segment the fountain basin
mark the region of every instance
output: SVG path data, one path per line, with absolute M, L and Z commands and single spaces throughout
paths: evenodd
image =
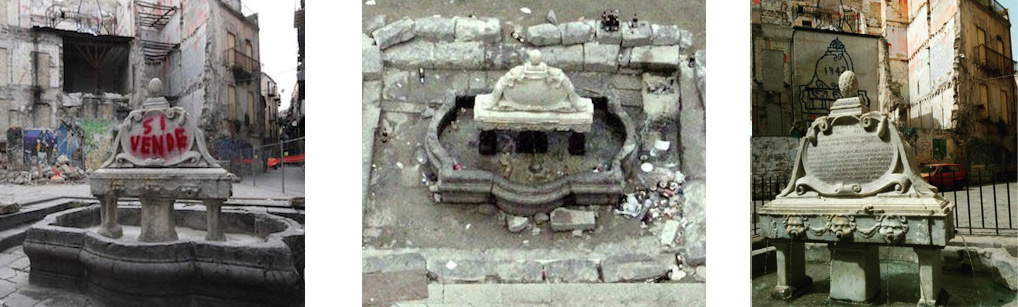
M 620 130 L 621 146 L 614 152 L 607 155 L 605 159 L 598 161 L 604 165 L 604 171 L 595 172 L 585 170 L 563 175 L 548 181 L 526 183 L 515 180 L 476 165 L 462 165 L 452 149 L 445 146 L 440 138 L 444 130 L 460 117 L 474 107 L 472 99 L 458 99 L 440 106 L 429 126 L 424 144 L 431 170 L 439 177 L 434 191 L 441 195 L 442 202 L 465 204 L 494 204 L 507 213 L 527 216 L 542 212 L 548 212 L 564 204 L 589 205 L 614 205 L 624 189 L 624 179 L 635 163 L 636 134 L 634 125 L 619 103 L 596 99 L 593 106 L 604 116 L 603 120 Z
M 125 206 L 117 208 L 121 223 L 127 229 L 125 237 L 114 239 L 100 235 L 93 230 L 101 223 L 100 206 L 94 205 L 50 215 L 27 230 L 23 248 L 31 263 L 30 282 L 39 285 L 80 291 L 113 306 L 283 306 L 297 305 L 302 295 L 303 282 L 302 269 L 297 265 L 303 257 L 303 230 L 297 222 L 265 213 L 229 210 L 224 210 L 221 215 L 221 224 L 226 234 L 227 241 L 207 241 L 200 235 L 206 228 L 204 208 L 175 207 L 174 218 L 178 229 L 185 234 L 175 241 L 152 243 L 138 241 L 131 236 L 131 230 L 140 223 L 141 207 Z

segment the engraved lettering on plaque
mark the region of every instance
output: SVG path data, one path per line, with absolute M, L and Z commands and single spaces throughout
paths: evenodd
M 804 165 L 807 173 L 828 184 L 843 183 L 867 184 L 876 180 L 891 170 L 896 152 L 892 144 L 880 139 L 876 134 L 867 132 L 860 125 L 835 125 L 830 135 L 821 134 L 817 136 L 817 144 L 813 146 L 808 146 L 804 155 Z

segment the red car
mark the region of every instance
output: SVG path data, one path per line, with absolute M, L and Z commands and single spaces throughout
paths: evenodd
M 303 164 L 305 160 L 305 154 L 300 154 L 298 155 L 291 155 L 283 157 L 283 163 L 288 164 Z M 267 159 L 267 166 L 270 168 L 274 168 L 278 166 L 279 162 L 279 157 L 271 157 Z
M 935 164 L 927 164 L 921 167 L 921 177 L 929 183 L 941 189 L 950 188 L 959 188 L 964 186 L 967 182 L 967 174 L 960 164 L 946 163 L 937 163 Z

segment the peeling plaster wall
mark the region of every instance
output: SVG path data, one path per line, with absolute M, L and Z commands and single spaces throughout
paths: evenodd
M 788 176 L 792 171 L 795 158 L 799 148 L 799 138 L 793 137 L 753 137 L 751 140 L 751 173 L 754 179 Z

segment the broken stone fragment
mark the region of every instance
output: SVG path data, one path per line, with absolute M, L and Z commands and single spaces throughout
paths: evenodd
M 679 60 L 679 46 L 641 46 L 639 47 L 634 47 L 631 52 L 628 64 L 629 67 L 650 70 L 660 70 L 671 71 L 678 68 Z
M 622 42 L 622 36 L 621 31 L 605 31 L 601 26 L 596 26 L 595 37 L 596 41 L 601 44 L 612 44 L 617 45 Z
M 362 20 L 363 33 L 369 34 L 382 27 L 386 25 L 386 15 L 375 15 L 377 16 L 367 17 Z
M 669 246 L 674 244 L 677 235 L 680 228 L 680 223 L 675 220 L 669 220 L 664 223 L 660 237 L 661 244 L 664 245 Z
M 529 220 L 527 217 L 515 216 L 508 216 L 506 220 L 507 227 L 510 232 L 514 233 L 518 233 L 526 229 L 529 224 Z
M 362 79 L 367 81 L 380 79 L 382 75 L 383 63 L 382 54 L 378 46 L 370 45 L 362 45 Z
M 414 25 L 414 21 L 407 17 L 375 30 L 372 34 L 377 44 L 380 49 L 385 49 L 391 46 L 413 39 L 415 36 Z
M 545 23 L 533 26 L 527 28 L 527 41 L 534 46 L 540 46 L 557 45 L 562 43 L 562 34 L 558 27 L 554 25 Z
M 18 212 L 20 209 L 20 204 L 15 201 L 6 201 L 0 200 L 0 215 L 8 214 Z
M 555 231 L 591 230 L 595 229 L 596 225 L 596 220 L 595 213 L 590 211 L 575 210 L 563 208 L 557 208 L 550 214 L 551 228 Z
M 535 223 L 535 224 L 540 225 L 548 221 L 550 219 L 549 218 L 548 214 L 542 212 L 535 214 L 533 218 Z
M 656 279 L 667 276 L 671 271 L 672 267 L 672 263 L 663 261 L 659 261 L 649 255 L 635 254 L 626 254 L 608 257 L 602 263 L 602 269 L 604 282 L 639 282 Z

